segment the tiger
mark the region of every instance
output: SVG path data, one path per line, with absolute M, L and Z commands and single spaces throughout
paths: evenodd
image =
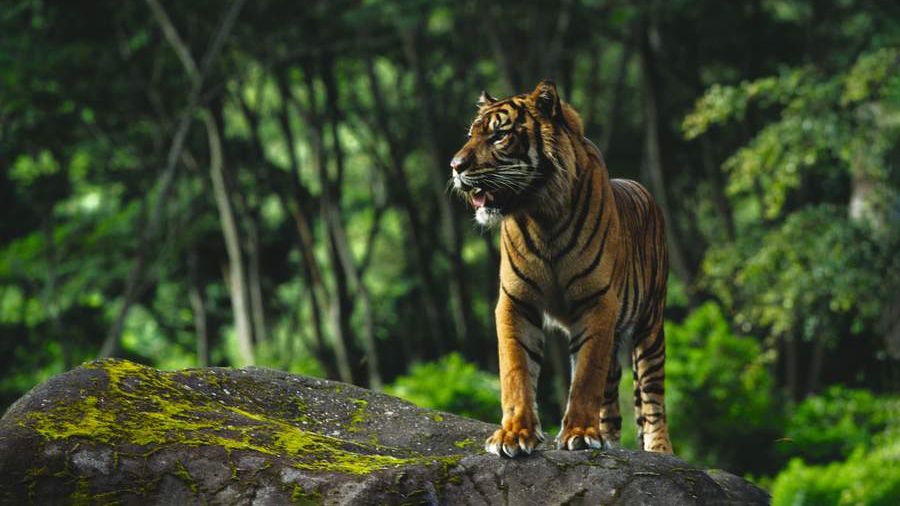
M 500 228 L 500 291 L 495 311 L 502 412 L 501 426 L 485 442 L 486 452 L 509 458 L 531 454 L 545 438 L 538 415 L 536 393 L 546 331 L 558 326 L 567 337 L 572 373 L 566 408 L 556 442 L 558 449 L 570 450 L 611 448 L 620 445 L 622 421 L 617 392 L 623 368 L 616 358 L 619 348 L 630 347 L 633 368 L 635 417 L 638 447 L 651 452 L 672 453 L 664 404 L 665 352 L 663 313 L 667 287 L 668 262 L 664 217 L 653 197 L 639 182 L 610 178 L 600 150 L 586 137 L 580 116 L 570 104 L 561 100 L 554 82 L 545 79 L 530 92 L 499 100 L 482 91 L 465 143 L 452 159 L 450 185 L 474 210 L 474 220 L 485 228 Z

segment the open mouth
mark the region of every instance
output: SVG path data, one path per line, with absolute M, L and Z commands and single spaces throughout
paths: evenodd
M 480 188 L 476 188 L 470 195 L 471 202 L 473 206 L 476 210 L 485 207 L 490 204 L 493 200 L 493 196 L 488 192 Z

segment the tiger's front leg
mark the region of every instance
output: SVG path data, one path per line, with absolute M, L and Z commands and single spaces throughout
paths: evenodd
M 530 320 L 520 312 L 534 313 L 530 307 L 517 307 L 513 297 L 503 289 L 496 310 L 496 319 L 498 338 L 502 415 L 501 427 L 485 441 L 485 450 L 499 456 L 515 457 L 522 454 L 530 454 L 540 441 L 544 440 L 537 412 L 535 392 L 543 354 L 543 331 L 534 323 L 535 314 L 530 314 Z M 520 305 L 527 304 L 517 299 Z
M 576 319 L 571 331 L 570 349 L 572 353 L 573 371 L 568 402 L 560 433 L 556 439 L 560 449 L 575 450 L 587 448 L 602 448 L 603 444 L 600 428 L 600 418 L 604 397 L 604 392 L 613 355 L 614 332 L 617 309 L 615 295 L 608 292 L 599 298 Z

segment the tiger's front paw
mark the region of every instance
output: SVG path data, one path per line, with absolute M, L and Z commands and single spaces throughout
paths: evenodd
M 499 456 L 513 458 L 522 455 L 530 455 L 538 444 L 544 440 L 544 434 L 539 430 L 520 429 L 519 431 L 509 431 L 501 428 L 494 432 L 485 442 L 485 451 Z
M 590 448 L 597 449 L 602 449 L 603 442 L 598 429 L 594 427 L 583 427 L 575 426 L 573 427 L 564 427 L 557 437 L 557 444 L 559 449 L 572 451 Z
M 503 420 L 502 427 L 493 433 L 485 442 L 485 451 L 503 457 L 514 458 L 521 455 L 530 455 L 538 444 L 544 441 L 544 436 L 539 426 L 532 421 L 534 417 L 524 416 L 518 416 Z

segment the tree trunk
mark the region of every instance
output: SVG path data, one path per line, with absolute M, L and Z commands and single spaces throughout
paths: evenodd
M 251 203 L 244 191 L 231 191 L 237 215 L 244 217 L 241 221 L 246 232 L 242 243 L 247 259 L 246 273 L 249 307 L 251 319 L 253 342 L 259 344 L 268 342 L 268 332 L 260 271 L 259 208 Z M 250 126 L 252 143 L 257 153 L 257 159 L 249 172 L 254 175 L 258 186 L 272 192 L 276 192 L 271 183 L 269 172 L 274 172 L 268 166 L 259 131 L 258 117 L 252 114 L 247 104 L 238 93 L 238 100 Z M 227 187 L 233 189 L 239 185 L 231 173 L 225 173 Z M 261 94 L 259 88 L 256 93 Z
M 555 76 L 560 70 L 560 62 L 564 46 L 564 40 L 571 20 L 574 4 L 573 0 L 561 0 L 554 10 L 556 17 L 552 33 L 545 49 L 537 52 L 540 66 L 539 79 Z M 563 86 L 569 91 L 570 80 L 565 80 L 564 83 L 569 83 Z
M 124 325 L 131 308 L 139 295 L 139 290 L 147 260 L 147 256 L 151 240 L 155 235 L 162 217 L 162 211 L 166 202 L 170 196 L 177 168 L 177 160 L 183 148 L 200 91 L 196 90 L 179 123 L 170 148 L 166 166 L 160 174 L 155 186 L 159 189 L 157 198 L 146 225 L 142 227 L 133 264 L 126 281 L 123 301 L 106 336 L 97 357 L 105 358 L 118 355 L 120 350 L 120 340 Z
M 874 176 L 870 167 L 866 166 L 861 160 L 867 157 L 861 153 L 854 157 L 851 167 L 851 193 L 848 208 L 848 215 L 852 221 L 866 225 L 872 229 L 880 231 L 885 229 L 885 216 L 877 208 L 877 195 L 879 186 L 885 183 Z M 865 148 L 858 147 L 857 151 L 864 152 Z
M 703 163 L 712 188 L 712 201 L 724 225 L 725 234 L 728 241 L 734 241 L 736 236 L 735 226 L 732 208 L 724 189 L 726 183 L 722 177 L 722 173 L 719 167 L 713 160 L 712 148 L 709 144 L 708 136 L 700 136 Z
M 522 83 L 509 55 L 503 48 L 503 42 L 500 33 L 502 25 L 500 18 L 499 8 L 495 4 L 491 3 L 484 7 L 484 13 L 479 17 L 482 23 L 482 30 L 490 46 L 494 59 L 497 64 L 507 89 L 507 94 L 514 94 L 521 91 Z
M 297 143 L 289 118 L 288 104 L 293 102 L 289 84 L 283 73 L 276 73 L 276 80 L 281 96 L 281 101 L 278 117 L 282 131 L 287 143 L 291 171 L 289 178 L 293 200 L 289 200 L 282 191 L 277 193 L 283 207 L 289 212 L 295 225 L 297 246 L 301 254 L 309 298 L 311 315 L 316 346 L 314 353 L 329 378 L 337 380 L 340 376 L 337 366 L 331 356 L 325 337 L 322 319 L 322 305 L 327 304 L 328 296 L 318 264 L 315 258 L 312 228 L 305 209 L 313 206 L 304 204 L 312 201 L 312 197 L 308 190 L 301 185 L 299 178 L 299 162 L 295 151 Z
M 436 116 L 433 109 L 433 100 L 430 83 L 427 79 L 420 51 L 421 43 L 418 30 L 404 32 L 405 49 L 414 73 L 417 93 L 421 107 L 423 124 L 422 131 L 427 146 L 432 168 L 429 179 L 434 197 L 438 205 L 442 233 L 449 259 L 449 275 L 450 309 L 456 332 L 456 339 L 458 344 L 471 344 L 473 336 L 469 335 L 472 321 L 467 279 L 461 255 L 462 241 L 459 233 L 457 220 L 453 213 L 445 190 L 448 174 L 443 168 L 449 163 L 448 156 L 442 155 L 436 129 Z
M 209 346 L 207 326 L 207 314 L 204 293 L 204 287 L 200 284 L 197 272 L 197 254 L 195 250 L 191 249 L 188 255 L 187 263 L 188 265 L 188 293 L 193 315 L 193 320 L 196 336 L 196 345 L 197 363 L 198 367 L 207 367 L 210 363 Z
M 619 122 L 621 114 L 622 95 L 624 91 L 628 67 L 631 57 L 632 45 L 626 42 L 623 46 L 621 59 L 617 68 L 615 82 L 611 92 L 611 96 L 610 100 L 611 108 L 607 122 L 603 127 L 603 134 L 600 144 L 600 148 L 605 156 L 612 149 L 610 145 L 615 128 Z
M 792 336 L 786 336 L 782 339 L 786 347 L 785 354 L 785 366 L 786 382 L 788 393 L 789 406 L 791 406 L 799 400 L 798 362 L 798 346 L 797 339 Z
M 693 307 L 694 277 L 688 265 L 673 225 L 674 216 L 668 203 L 663 163 L 662 145 L 659 128 L 659 81 L 651 38 L 658 37 L 650 33 L 656 29 L 645 22 L 641 35 L 640 52 L 645 88 L 645 143 L 644 150 L 645 164 L 649 177 L 649 181 L 654 197 L 665 215 L 665 225 L 668 241 L 669 256 L 675 272 L 685 283 L 689 299 Z
M 810 362 L 806 390 L 803 394 L 803 397 L 818 393 L 820 385 L 826 348 L 826 342 L 824 336 L 819 335 L 813 342 L 813 349 L 810 358 Z
M 582 117 L 586 132 L 589 132 L 593 127 L 596 116 L 597 99 L 600 95 L 600 74 L 602 66 L 603 53 L 599 50 L 594 50 L 590 56 L 590 63 L 585 94 L 585 103 Z
M 420 280 L 420 289 L 424 314 L 428 328 L 428 335 L 436 350 L 443 350 L 445 337 L 438 310 L 437 297 L 434 292 L 436 286 L 431 269 L 431 259 L 434 255 L 432 251 L 428 251 L 424 238 L 420 216 L 421 211 L 412 200 L 412 195 L 403 166 L 403 158 L 397 138 L 393 134 L 388 117 L 387 108 L 378 77 L 375 72 L 373 60 L 371 54 L 366 54 L 366 69 L 375 107 L 376 117 L 380 132 L 387 144 L 390 161 L 387 165 L 387 177 L 395 190 L 393 194 L 403 210 L 409 225 L 409 238 L 414 250 L 413 263 Z
M 333 200 L 329 198 L 326 217 L 334 242 L 333 246 L 337 252 L 344 271 L 354 287 L 362 305 L 363 315 L 363 339 L 366 350 L 366 368 L 369 388 L 380 390 L 382 386 L 375 337 L 375 325 L 371 297 L 353 258 L 340 214 L 337 197 Z M 344 155 L 338 131 L 340 114 L 338 103 L 338 92 L 331 64 L 325 64 L 322 72 L 326 93 L 326 108 L 328 112 L 335 161 L 339 182 L 344 171 Z
M 260 243 L 258 225 L 258 217 L 255 210 L 250 212 L 247 218 L 247 237 L 246 244 L 248 268 L 248 286 L 254 338 L 257 344 L 268 343 L 268 334 L 260 271 Z
M 219 220 L 225 242 L 229 267 L 227 276 L 239 353 L 240 365 L 253 365 L 254 355 L 250 317 L 247 299 L 247 285 L 244 269 L 244 263 L 239 232 L 234 215 L 233 204 L 230 198 L 225 179 L 222 147 L 217 120 L 209 110 L 203 110 L 202 115 L 207 132 L 210 154 L 210 169 L 216 203 L 219 214 Z
M 106 337 L 98 355 L 102 357 L 118 355 L 121 335 L 128 314 L 137 297 L 146 262 L 146 255 L 150 245 L 150 241 L 155 234 L 162 216 L 162 210 L 171 193 L 171 189 L 177 167 L 194 114 L 198 106 L 205 79 L 212 65 L 217 58 L 246 0 L 235 0 L 226 13 L 204 57 L 202 67 L 198 67 L 191 56 L 187 45 L 182 41 L 170 20 L 157 0 L 146 0 L 168 41 L 180 58 L 192 82 L 188 103 L 180 119 L 167 155 L 165 168 L 161 171 L 157 184 L 159 194 L 146 226 L 142 228 L 135 259 L 128 277 L 123 302 Z
M 331 270 L 334 275 L 335 287 L 331 294 L 328 313 L 331 321 L 334 335 L 334 348 L 340 380 L 353 383 L 353 371 L 350 357 L 351 353 L 352 331 L 350 325 L 350 311 L 352 306 L 349 301 L 346 276 L 335 242 L 332 227 L 326 227 L 326 233 L 329 243 L 328 251 Z M 316 162 L 317 172 L 321 188 L 320 206 L 322 215 L 327 226 L 330 222 L 329 214 L 334 212 L 334 200 L 339 197 L 335 192 L 335 186 L 328 173 L 328 163 L 324 140 L 324 126 L 315 101 L 315 86 L 310 66 L 306 67 L 304 74 L 310 99 L 309 107 L 305 114 L 312 139 Z

